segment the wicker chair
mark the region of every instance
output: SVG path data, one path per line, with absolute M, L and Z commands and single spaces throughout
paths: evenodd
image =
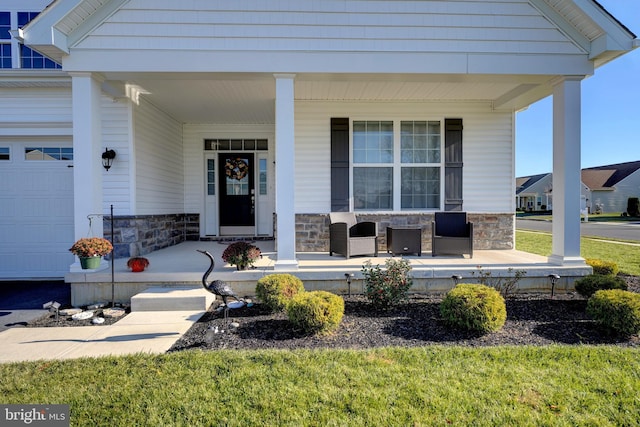
M 362 222 L 358 223 L 354 213 L 348 212 L 339 212 L 335 213 L 330 213 L 330 257 L 334 252 L 345 256 L 348 260 L 349 256 L 368 255 L 378 256 L 378 244 L 377 240 L 378 230 L 377 224 L 373 222 Z
M 473 223 L 468 222 L 466 212 L 435 212 L 435 219 L 432 223 L 432 256 L 443 254 L 451 254 L 460 255 L 469 254 L 471 259 L 473 256 Z

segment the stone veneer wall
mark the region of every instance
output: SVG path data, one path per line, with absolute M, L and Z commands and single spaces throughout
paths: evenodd
M 474 249 L 478 250 L 501 249 L 514 249 L 514 227 L 515 215 L 504 213 L 468 213 L 468 220 L 474 224 Z M 357 221 L 372 221 L 378 224 L 378 239 L 379 251 L 386 252 L 386 226 L 409 226 L 422 227 L 422 251 L 431 251 L 431 230 L 434 213 L 390 214 L 364 214 L 356 214 Z M 296 214 L 296 251 L 305 252 L 329 252 L 329 214 Z
M 105 217 L 103 221 L 104 236 L 114 244 L 114 250 L 115 258 L 121 258 L 144 255 L 157 250 L 178 244 L 185 241 L 198 241 L 200 236 L 199 227 L 199 214 L 180 213 L 179 214 L 120 216 L 114 216 L 114 233 L 111 237 L 111 225 L 109 217 Z

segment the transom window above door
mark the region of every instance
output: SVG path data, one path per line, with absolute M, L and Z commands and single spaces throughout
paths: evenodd
M 442 138 L 440 121 L 428 121 L 391 120 L 387 121 L 353 121 L 352 130 L 353 187 L 352 191 L 355 210 L 401 210 L 440 209 L 441 204 Z
M 266 151 L 268 150 L 268 139 L 206 139 L 204 142 L 204 151 Z

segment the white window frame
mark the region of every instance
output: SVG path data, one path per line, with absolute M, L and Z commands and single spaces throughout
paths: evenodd
M 375 117 L 351 117 L 349 120 L 349 145 L 350 167 L 349 172 L 350 190 L 350 210 L 360 212 L 380 213 L 399 212 L 405 213 L 410 212 L 430 212 L 443 210 L 445 193 L 444 185 L 445 171 L 445 143 L 444 139 L 445 135 L 444 129 L 445 123 L 445 117 L 417 117 L 413 116 L 401 117 L 377 116 Z M 393 122 L 393 163 L 355 163 L 354 160 L 353 122 L 366 122 L 370 121 L 379 122 L 389 121 Z M 354 177 L 353 170 L 358 167 L 391 167 L 393 170 L 393 184 L 392 189 L 393 193 L 392 204 L 392 209 L 386 210 L 355 209 L 354 188 Z M 422 121 L 431 122 L 436 121 L 440 123 L 440 163 L 401 163 L 401 123 L 406 121 Z M 424 208 L 402 209 L 401 204 L 401 167 L 439 167 L 440 193 L 439 207 L 433 208 Z

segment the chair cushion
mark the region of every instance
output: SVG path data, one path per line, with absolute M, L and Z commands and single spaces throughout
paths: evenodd
M 466 212 L 435 212 L 435 221 L 436 227 L 435 234 L 439 236 L 458 237 L 468 237 L 469 235 L 467 224 L 467 219 Z
M 356 224 L 356 218 L 354 212 L 333 212 L 329 214 L 331 223 L 347 223 L 347 229 L 349 229 Z

